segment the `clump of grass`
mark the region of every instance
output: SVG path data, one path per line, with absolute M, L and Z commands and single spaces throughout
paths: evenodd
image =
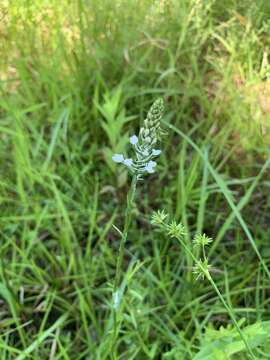
M 60 359 L 71 360 L 113 358 L 107 341 L 112 327 L 112 289 L 107 285 L 114 277 L 118 241 L 123 232 L 115 233 L 112 225 L 124 215 L 123 196 L 127 189 L 128 162 L 118 167 L 111 161 L 112 153 L 122 153 L 125 161 L 133 157 L 125 153 L 130 128 L 138 128 L 140 120 L 154 97 L 166 96 L 166 124 L 172 126 L 162 147 L 167 159 L 160 159 L 159 172 L 149 181 L 140 181 L 136 189 L 136 200 L 129 232 L 131 240 L 125 250 L 127 257 L 132 253 L 132 261 L 121 269 L 120 286 L 124 283 L 128 288 L 120 306 L 124 308 L 115 357 L 131 359 L 194 359 L 204 349 L 203 355 L 209 353 L 205 340 L 220 346 L 219 338 L 231 325 L 231 320 L 207 278 L 194 281 L 192 257 L 180 252 L 173 238 L 156 234 L 155 239 L 146 217 L 155 208 L 164 208 L 173 215 L 176 225 L 183 222 L 186 243 L 190 246 L 194 233 L 212 233 L 213 240 L 207 253 L 212 266 L 209 270 L 226 301 L 232 307 L 237 318 L 245 319 L 247 334 L 250 326 L 264 339 L 268 339 L 269 325 L 259 331 L 256 323 L 269 321 L 269 190 L 268 171 L 270 162 L 267 139 L 268 125 L 254 101 L 267 101 L 269 80 L 260 77 L 262 60 L 267 51 L 269 39 L 269 3 L 264 0 L 242 2 L 213 0 L 156 1 L 104 0 L 12 1 L 2 0 L 0 6 L 0 92 L 0 147 L 1 253 L 0 276 L 0 359 L 8 360 L 18 357 L 25 359 Z M 226 335 L 223 346 L 238 344 L 244 345 L 235 329 L 231 337 Z M 245 81 L 244 86 L 234 86 L 235 64 L 238 73 Z M 253 94 L 262 92 L 266 96 L 248 103 Z M 269 355 L 269 341 L 265 341 L 263 351 Z M 267 358 L 257 348 L 253 350 L 261 358 Z M 246 353 L 238 355 L 237 359 L 246 360 Z M 195 257 L 202 250 L 197 247 L 194 251 Z

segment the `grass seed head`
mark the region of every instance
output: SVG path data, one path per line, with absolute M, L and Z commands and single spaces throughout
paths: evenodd
M 164 225 L 164 223 L 166 219 L 168 216 L 168 214 L 163 210 L 158 210 L 158 211 L 153 213 L 151 219 L 151 223 L 154 225 Z
M 193 243 L 194 247 L 201 247 L 208 246 L 213 240 L 213 239 L 209 237 L 205 234 L 196 234 L 193 240 Z
M 211 277 L 210 276 L 209 269 L 210 271 L 211 266 L 208 262 L 208 259 L 201 260 L 200 258 L 193 268 L 193 271 L 192 271 L 196 278 L 196 280 L 207 278 Z
M 174 219 L 167 227 L 167 232 L 170 237 L 174 237 L 175 238 L 180 239 L 187 234 L 185 228 L 182 223 L 176 223 L 176 222 Z

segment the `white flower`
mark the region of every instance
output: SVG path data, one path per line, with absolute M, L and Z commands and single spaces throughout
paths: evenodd
M 151 174 L 152 173 L 154 173 L 154 169 L 151 167 L 149 167 L 148 164 L 145 168 L 146 171 Z
M 152 151 L 152 155 L 155 156 L 157 156 L 161 154 L 161 150 L 157 149 L 153 149 Z
M 149 161 L 148 165 L 151 167 L 154 167 L 158 164 L 154 161 Z
M 152 161 L 149 161 L 145 167 L 145 170 L 149 173 L 154 173 L 154 167 L 157 165 L 156 162 Z
M 129 159 L 125 159 L 123 163 L 127 166 L 129 167 L 132 166 L 133 162 L 133 161 L 130 157 Z
M 124 156 L 121 154 L 115 154 L 112 156 L 112 160 L 117 163 L 122 163 L 124 160 Z
M 133 146 L 134 145 L 138 143 L 138 137 L 135 135 L 134 135 L 130 137 L 130 142 Z

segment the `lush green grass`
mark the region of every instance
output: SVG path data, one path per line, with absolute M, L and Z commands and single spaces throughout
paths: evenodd
M 175 239 L 168 239 L 150 225 L 152 210 L 164 209 L 177 221 L 181 221 L 188 231 L 185 241 L 189 244 L 195 232 L 205 232 L 214 239 L 209 249 L 209 260 L 214 269 L 212 275 L 225 300 L 233 309 L 237 320 L 246 319 L 240 328 L 269 320 L 269 206 L 269 150 L 270 85 L 267 76 L 267 51 L 269 44 L 270 7 L 266 1 L 172 0 L 161 2 L 147 0 L 91 1 L 81 0 L 1 1 L 0 46 L 1 169 L 0 188 L 1 205 L 0 282 L 0 359 L 110 359 L 111 301 L 116 259 L 120 236 L 113 225 L 122 228 L 130 178 L 126 172 L 111 162 L 111 153 L 123 151 L 128 141 L 128 136 L 138 132 L 139 126 L 154 99 L 162 95 L 166 104 L 164 123 L 167 133 L 162 145 L 163 152 L 156 172 L 138 185 L 134 214 L 125 257 L 125 269 L 130 269 L 135 262 L 140 268 L 131 278 L 125 300 L 121 332 L 117 344 L 117 359 L 192 359 L 204 349 L 205 343 L 219 337 L 231 344 L 236 336 L 228 313 L 208 281 L 196 281 L 192 273 L 192 260 Z M 266 340 L 254 350 L 259 360 L 269 358 L 270 347 Z M 235 354 L 235 359 L 249 359 L 244 350 Z M 211 332 L 211 328 L 218 329 L 229 326 L 229 331 Z M 203 357 L 196 359 L 222 359 L 221 354 L 211 358 Z

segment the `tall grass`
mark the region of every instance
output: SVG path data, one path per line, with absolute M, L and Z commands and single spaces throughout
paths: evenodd
M 269 317 L 269 187 L 268 174 L 269 112 L 268 47 L 269 7 L 266 1 L 221 2 L 217 0 L 149 1 L 66 1 L 23 1 L 1 1 L 0 8 L 0 90 L 1 211 L 0 276 L 0 359 L 103 359 L 112 357 L 108 350 L 111 325 L 111 285 L 114 279 L 119 236 L 116 228 L 122 228 L 124 221 L 123 207 L 130 180 L 125 169 L 116 168 L 110 160 L 112 152 L 121 152 L 127 143 L 131 128 L 136 130 L 154 99 L 161 95 L 167 100 L 165 122 L 170 127 L 157 174 L 139 186 L 132 224 L 124 264 L 130 280 L 128 293 L 125 297 L 123 319 L 116 346 L 118 359 L 194 359 L 207 344 L 230 334 L 234 338 L 230 317 L 221 305 L 216 293 L 208 283 L 195 281 L 192 272 L 192 259 L 173 241 L 153 232 L 148 220 L 153 209 L 163 208 L 187 229 L 185 241 L 189 244 L 195 232 L 207 232 L 215 239 L 208 250 L 215 270 L 214 280 L 239 322 L 246 320 L 244 334 L 254 330 L 266 338 L 263 345 L 251 347 L 259 359 L 266 359 L 269 353 L 267 321 Z M 239 359 L 248 359 L 242 344 L 235 356 Z

